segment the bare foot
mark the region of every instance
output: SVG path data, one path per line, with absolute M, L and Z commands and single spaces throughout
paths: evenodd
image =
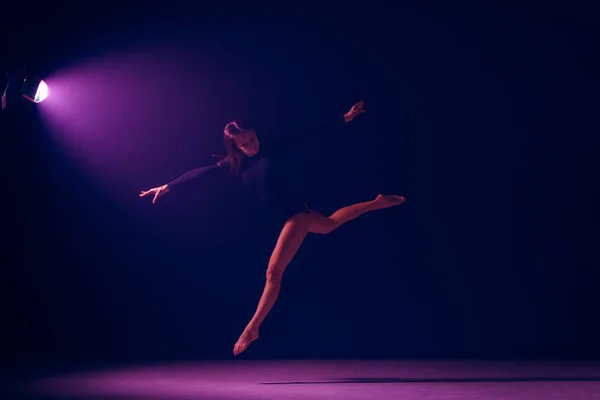
M 394 206 L 402 204 L 405 200 L 405 196 L 389 195 L 385 195 L 379 194 L 375 200 L 375 202 L 378 208 L 385 208 Z
M 234 346 L 234 350 L 233 351 L 234 355 L 238 355 L 245 351 L 250 344 L 254 341 L 259 338 L 259 334 L 258 329 L 251 330 L 245 329 Z

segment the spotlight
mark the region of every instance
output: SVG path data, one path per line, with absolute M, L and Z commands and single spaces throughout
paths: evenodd
M 0 77 L 3 82 L 0 91 L 1 108 L 3 112 L 7 106 L 7 98 L 18 93 L 23 97 L 37 104 L 45 100 L 50 94 L 49 88 L 45 81 L 34 75 L 28 75 L 22 68 L 14 70 L 9 77 L 9 72 L 5 70 L 3 76 Z
M 35 103 L 39 103 L 47 98 L 49 94 L 48 86 L 43 80 L 37 77 L 33 76 L 34 77 L 26 77 L 23 84 L 21 91 L 22 95 L 27 99 Z

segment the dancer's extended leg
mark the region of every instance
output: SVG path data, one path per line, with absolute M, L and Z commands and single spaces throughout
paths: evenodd
M 402 204 L 405 199 L 403 196 L 383 195 L 378 195 L 376 199 L 369 201 L 355 204 L 344 207 L 338 210 L 328 217 L 322 215 L 311 210 L 310 217 L 309 233 L 328 234 L 343 224 L 356 218 L 366 212 L 380 209 Z

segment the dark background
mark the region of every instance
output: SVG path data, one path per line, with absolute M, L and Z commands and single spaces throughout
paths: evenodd
M 138 8 L 122 2 L 114 6 L 82 2 L 78 5 L 8 7 L 3 18 L 1 62 L 8 68 L 25 67 L 46 74 L 95 54 L 147 43 L 188 43 L 211 55 L 213 65 L 224 63 L 235 94 L 206 123 L 214 128 L 213 147 L 198 156 L 197 165 L 210 161 L 210 153 L 221 151 L 221 127 L 236 113 L 251 113 L 261 124 L 277 126 L 316 121 L 322 116 L 346 111 L 356 101 L 364 98 L 368 111 L 346 129 L 293 148 L 301 167 L 298 178 L 312 207 L 326 214 L 350 203 L 370 199 L 380 192 L 404 194 L 409 199 L 400 207 L 369 214 L 326 236 L 310 236 L 286 273 L 280 298 L 261 329 L 261 337 L 242 358 L 591 358 L 600 356 L 598 309 L 597 159 L 598 59 L 594 10 L 576 6 L 440 4 L 378 8 L 365 4 L 278 9 L 257 7 L 209 9 L 177 1 Z M 0 283 L 3 335 L 1 352 L 6 365 L 17 363 L 230 358 L 233 345 L 254 311 L 263 286 L 267 262 L 278 232 L 275 226 L 261 223 L 260 209 L 237 185 L 206 181 L 210 196 L 203 189 L 181 197 L 167 196 L 155 206 L 137 198 L 139 190 L 155 186 L 196 164 L 195 159 L 166 154 L 172 162 L 149 169 L 144 180 L 131 187 L 131 206 L 121 207 L 54 145 L 38 115 L 35 105 L 15 96 L 2 117 L 2 256 Z M 192 130 L 177 137 L 191 147 L 198 136 Z

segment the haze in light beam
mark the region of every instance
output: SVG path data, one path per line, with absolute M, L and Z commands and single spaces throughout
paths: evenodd
M 222 128 L 227 121 L 218 115 L 226 115 L 232 99 L 239 95 L 227 76 L 199 54 L 183 48 L 175 50 L 157 46 L 99 58 L 65 68 L 46 79 L 53 94 L 38 106 L 46 128 L 64 147 L 66 156 L 73 157 L 91 177 L 105 185 L 111 192 L 120 193 L 127 197 L 152 184 L 157 185 L 192 166 L 193 160 L 207 160 L 215 150 L 214 144 L 221 143 Z

